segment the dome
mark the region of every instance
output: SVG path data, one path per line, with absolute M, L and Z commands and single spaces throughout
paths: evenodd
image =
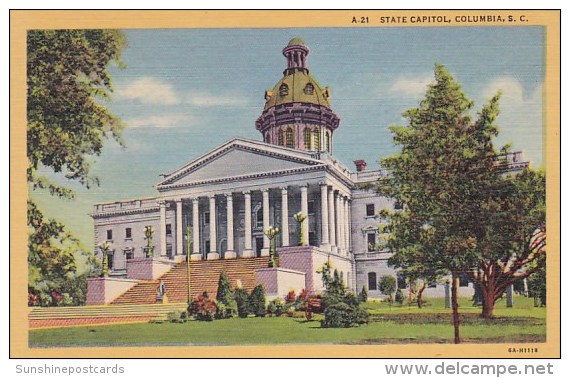
M 305 43 L 303 39 L 299 37 L 294 37 L 289 41 L 287 46 L 305 46 Z
M 305 70 L 300 70 L 291 73 L 285 76 L 280 80 L 277 83 L 266 97 L 265 109 L 284 104 L 293 103 L 307 103 L 330 107 L 328 100 L 328 88 L 322 89 L 315 79 Z

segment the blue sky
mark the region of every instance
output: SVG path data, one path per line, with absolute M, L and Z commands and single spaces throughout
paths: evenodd
M 106 143 L 102 155 L 93 162 L 93 173 L 101 178 L 101 186 L 89 190 L 70 184 L 78 192 L 75 200 L 63 201 L 35 191 L 32 195 L 48 215 L 62 221 L 89 247 L 93 242 L 93 224 L 89 214 L 94 203 L 157 195 L 153 187 L 161 173 L 167 173 L 236 136 L 261 140 L 254 124 L 264 105 L 264 91 L 272 87 L 281 77 L 286 62 L 280 51 L 293 36 L 301 36 L 310 49 L 308 64 L 310 71 L 322 86 L 329 86 L 332 91 L 331 106 L 342 120 L 334 138 L 334 154 L 350 168 L 354 159 L 367 159 L 369 169 L 377 167 L 379 158 L 396 152 L 387 126 L 406 123 L 401 114 L 407 109 L 417 105 L 433 75 L 433 66 L 436 61 L 447 66 L 479 109 L 498 89 L 502 90 L 501 113 L 498 122 L 501 132 L 496 144 L 511 143 L 514 150 L 522 150 L 535 168 L 542 165 L 542 89 L 544 77 L 544 30 L 540 27 L 444 27 L 436 28 L 219 29 L 126 30 L 128 46 L 123 55 L 124 69 L 111 68 L 115 92 L 108 107 L 128 125 L 123 134 L 126 145 L 125 150 L 111 140 Z

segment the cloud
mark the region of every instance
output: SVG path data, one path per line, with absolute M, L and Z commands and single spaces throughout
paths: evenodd
M 243 106 L 248 103 L 247 98 L 241 95 L 229 96 L 218 96 L 207 94 L 195 94 L 189 96 L 187 100 L 188 104 L 199 107 L 232 106 Z
M 165 105 L 173 105 L 180 104 L 181 100 L 177 95 L 173 87 L 169 84 L 152 77 L 142 77 L 123 87 L 118 89 L 116 93 L 119 98 L 123 98 L 140 102 L 144 104 Z
M 183 123 L 186 123 L 192 119 L 189 115 L 181 114 L 172 114 L 170 115 L 158 115 L 128 119 L 125 120 L 125 122 L 129 128 L 170 128 L 175 127 Z
M 537 86 L 531 90 L 526 92 L 520 81 L 513 77 L 507 76 L 495 78 L 485 86 L 481 93 L 482 97 L 486 102 L 500 90 L 503 93 L 499 103 L 500 113 L 497 122 L 500 128 L 499 141 L 503 143 L 513 143 L 513 150 L 522 150 L 526 157 L 535 166 L 539 166 L 543 163 L 542 154 L 542 140 L 543 132 L 542 85 Z
M 389 92 L 399 94 L 403 96 L 412 96 L 421 95 L 425 94 L 427 86 L 434 81 L 433 74 L 425 74 L 425 75 L 413 77 L 407 77 L 401 76 L 395 80 L 389 88 Z

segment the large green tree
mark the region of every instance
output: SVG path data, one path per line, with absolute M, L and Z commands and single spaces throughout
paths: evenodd
M 98 184 L 98 179 L 90 174 L 90 162 L 101 153 L 104 140 L 109 136 L 122 144 L 121 137 L 122 122 L 105 107 L 104 102 L 109 99 L 113 89 L 108 69 L 113 62 L 122 67 L 120 57 L 126 41 L 122 32 L 115 30 L 29 30 L 27 36 L 27 149 L 28 163 L 27 178 L 32 190 L 43 189 L 58 197 L 74 198 L 74 191 L 49 179 L 42 172 L 61 174 L 67 179 L 76 181 L 87 187 Z M 33 202 L 28 203 L 30 293 L 34 295 L 42 288 L 34 282 L 51 282 L 57 286 L 56 276 L 65 277 L 76 272 L 76 260 L 73 251 L 79 248 L 78 241 L 57 221 L 45 218 Z M 52 291 L 60 291 L 58 287 L 50 287 Z
M 390 175 L 381 181 L 378 188 L 380 192 L 404 203 L 405 209 L 416 224 L 416 233 L 422 233 L 423 245 L 430 247 L 420 249 L 418 257 L 440 269 L 445 269 L 452 274 L 452 305 L 455 343 L 460 343 L 459 327 L 460 323 L 457 296 L 459 274 L 470 271 L 478 262 L 476 247 L 477 243 L 474 227 L 479 218 L 473 214 L 480 214 L 486 195 L 486 188 L 490 188 L 497 179 L 498 171 L 494 169 L 497 154 L 491 140 L 498 133 L 494 121 L 498 112 L 499 95 L 495 96 L 478 114 L 474 122 L 470 114 L 474 105 L 467 97 L 460 86 L 444 66 L 435 64 L 435 82 L 429 85 L 425 95 L 418 107 L 407 110 L 403 115 L 409 122 L 407 126 L 391 126 L 395 144 L 401 146 L 401 153 L 383 159 L 382 163 L 390 171 Z

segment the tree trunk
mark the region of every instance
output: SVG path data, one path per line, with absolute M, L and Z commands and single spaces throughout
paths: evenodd
M 418 290 L 416 297 L 417 301 L 417 304 L 418 308 L 422 308 L 423 306 L 423 292 L 427 286 L 426 282 L 424 281 L 422 285 Z
M 482 317 L 486 319 L 491 319 L 495 315 L 493 315 L 495 300 L 495 295 L 494 290 L 489 290 L 483 295 L 483 300 Z
M 457 294 L 458 290 L 458 275 L 456 271 L 452 271 L 452 287 L 451 289 L 453 318 L 454 332 L 454 343 L 457 344 L 461 343 L 459 331 L 460 322 L 458 310 L 458 298 Z

